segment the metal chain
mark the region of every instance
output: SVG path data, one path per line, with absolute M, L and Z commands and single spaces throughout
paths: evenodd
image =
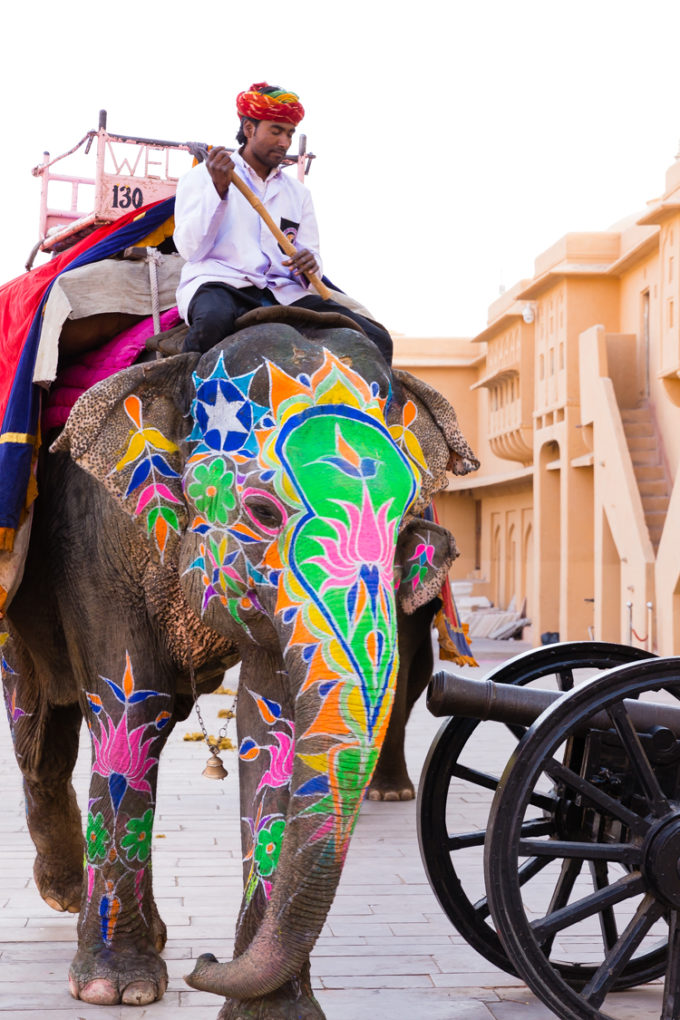
M 195 709 L 202 733 L 206 744 L 213 755 L 218 755 L 220 750 L 219 746 L 222 739 L 226 737 L 227 730 L 232 717 L 235 717 L 238 694 L 238 689 L 233 701 L 231 711 L 233 716 L 229 716 L 218 732 L 216 740 L 216 743 L 211 743 L 206 726 L 203 719 L 199 704 L 192 657 L 189 649 L 189 669 L 192 693 Z

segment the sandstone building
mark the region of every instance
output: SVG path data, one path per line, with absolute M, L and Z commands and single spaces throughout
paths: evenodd
M 488 596 L 496 606 L 526 603 L 534 643 L 545 632 L 558 632 L 561 640 L 600 639 L 646 645 L 665 655 L 680 655 L 680 158 L 667 172 L 663 196 L 648 203 L 647 210 L 604 232 L 568 234 L 536 258 L 534 278 L 517 283 L 490 307 L 487 327 L 473 339 L 400 338 L 395 344 L 395 363 L 440 388 L 455 406 L 464 431 L 482 464 L 477 474 L 451 479 L 449 490 L 438 498 L 438 516 L 455 533 L 462 554 L 452 570 L 453 579 L 475 579 L 475 590 Z

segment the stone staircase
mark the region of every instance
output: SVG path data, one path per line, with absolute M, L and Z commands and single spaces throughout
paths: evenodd
M 643 508 L 651 542 L 656 555 L 670 499 L 670 482 L 665 468 L 658 434 L 650 410 L 649 405 L 645 403 L 635 408 L 621 408 L 621 417 L 642 501 Z

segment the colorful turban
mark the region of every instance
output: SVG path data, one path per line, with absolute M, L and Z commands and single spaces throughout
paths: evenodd
M 304 109 L 295 93 L 288 92 L 278 87 L 269 86 L 266 82 L 252 84 L 250 89 L 239 93 L 236 101 L 237 111 L 240 117 L 245 117 L 257 120 L 265 120 L 288 123 L 296 125 L 301 121 L 304 115 Z

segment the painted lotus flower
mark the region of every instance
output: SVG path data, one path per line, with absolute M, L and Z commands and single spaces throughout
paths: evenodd
M 151 842 L 154 813 L 150 807 L 141 818 L 131 819 L 127 822 L 126 831 L 120 842 L 121 847 L 125 849 L 129 862 L 136 858 L 142 864 L 149 858 L 151 851 Z
M 128 788 L 152 797 L 152 789 L 145 776 L 158 762 L 158 758 L 149 756 L 149 750 L 157 734 L 142 743 L 146 723 L 128 732 L 126 712 L 116 727 L 110 717 L 101 723 L 99 736 L 91 729 L 94 752 L 93 771 L 108 780 L 109 791 L 114 810 L 117 812 L 123 797 Z
M 89 811 L 86 834 L 86 852 L 88 861 L 91 863 L 100 858 L 105 859 L 108 850 L 108 846 L 110 839 L 110 834 L 105 825 L 103 814 L 100 812 L 95 816 Z
M 272 875 L 278 863 L 285 827 L 285 820 L 277 819 L 268 827 L 261 828 L 257 834 L 257 840 L 254 850 L 254 860 L 260 876 L 267 877 Z
M 374 610 L 380 588 L 390 589 L 392 585 L 395 541 L 396 519 L 388 521 L 389 503 L 383 504 L 376 515 L 368 491 L 364 488 L 361 508 L 349 502 L 337 501 L 347 514 L 347 523 L 336 519 L 330 522 L 337 533 L 335 538 L 317 536 L 316 541 L 323 547 L 324 555 L 310 557 L 308 563 L 318 565 L 326 575 L 320 590 L 322 595 L 330 588 L 343 588 L 347 589 L 348 609 L 350 618 L 354 616 L 359 596 L 362 591 L 367 595 Z
M 187 486 L 187 494 L 193 501 L 198 511 L 203 514 L 210 523 L 218 525 L 224 525 L 228 522 L 229 511 L 235 507 L 235 499 L 232 489 L 234 482 L 234 474 L 226 468 L 224 461 L 220 458 L 215 458 L 210 464 L 199 463 L 194 470 L 193 479 Z

